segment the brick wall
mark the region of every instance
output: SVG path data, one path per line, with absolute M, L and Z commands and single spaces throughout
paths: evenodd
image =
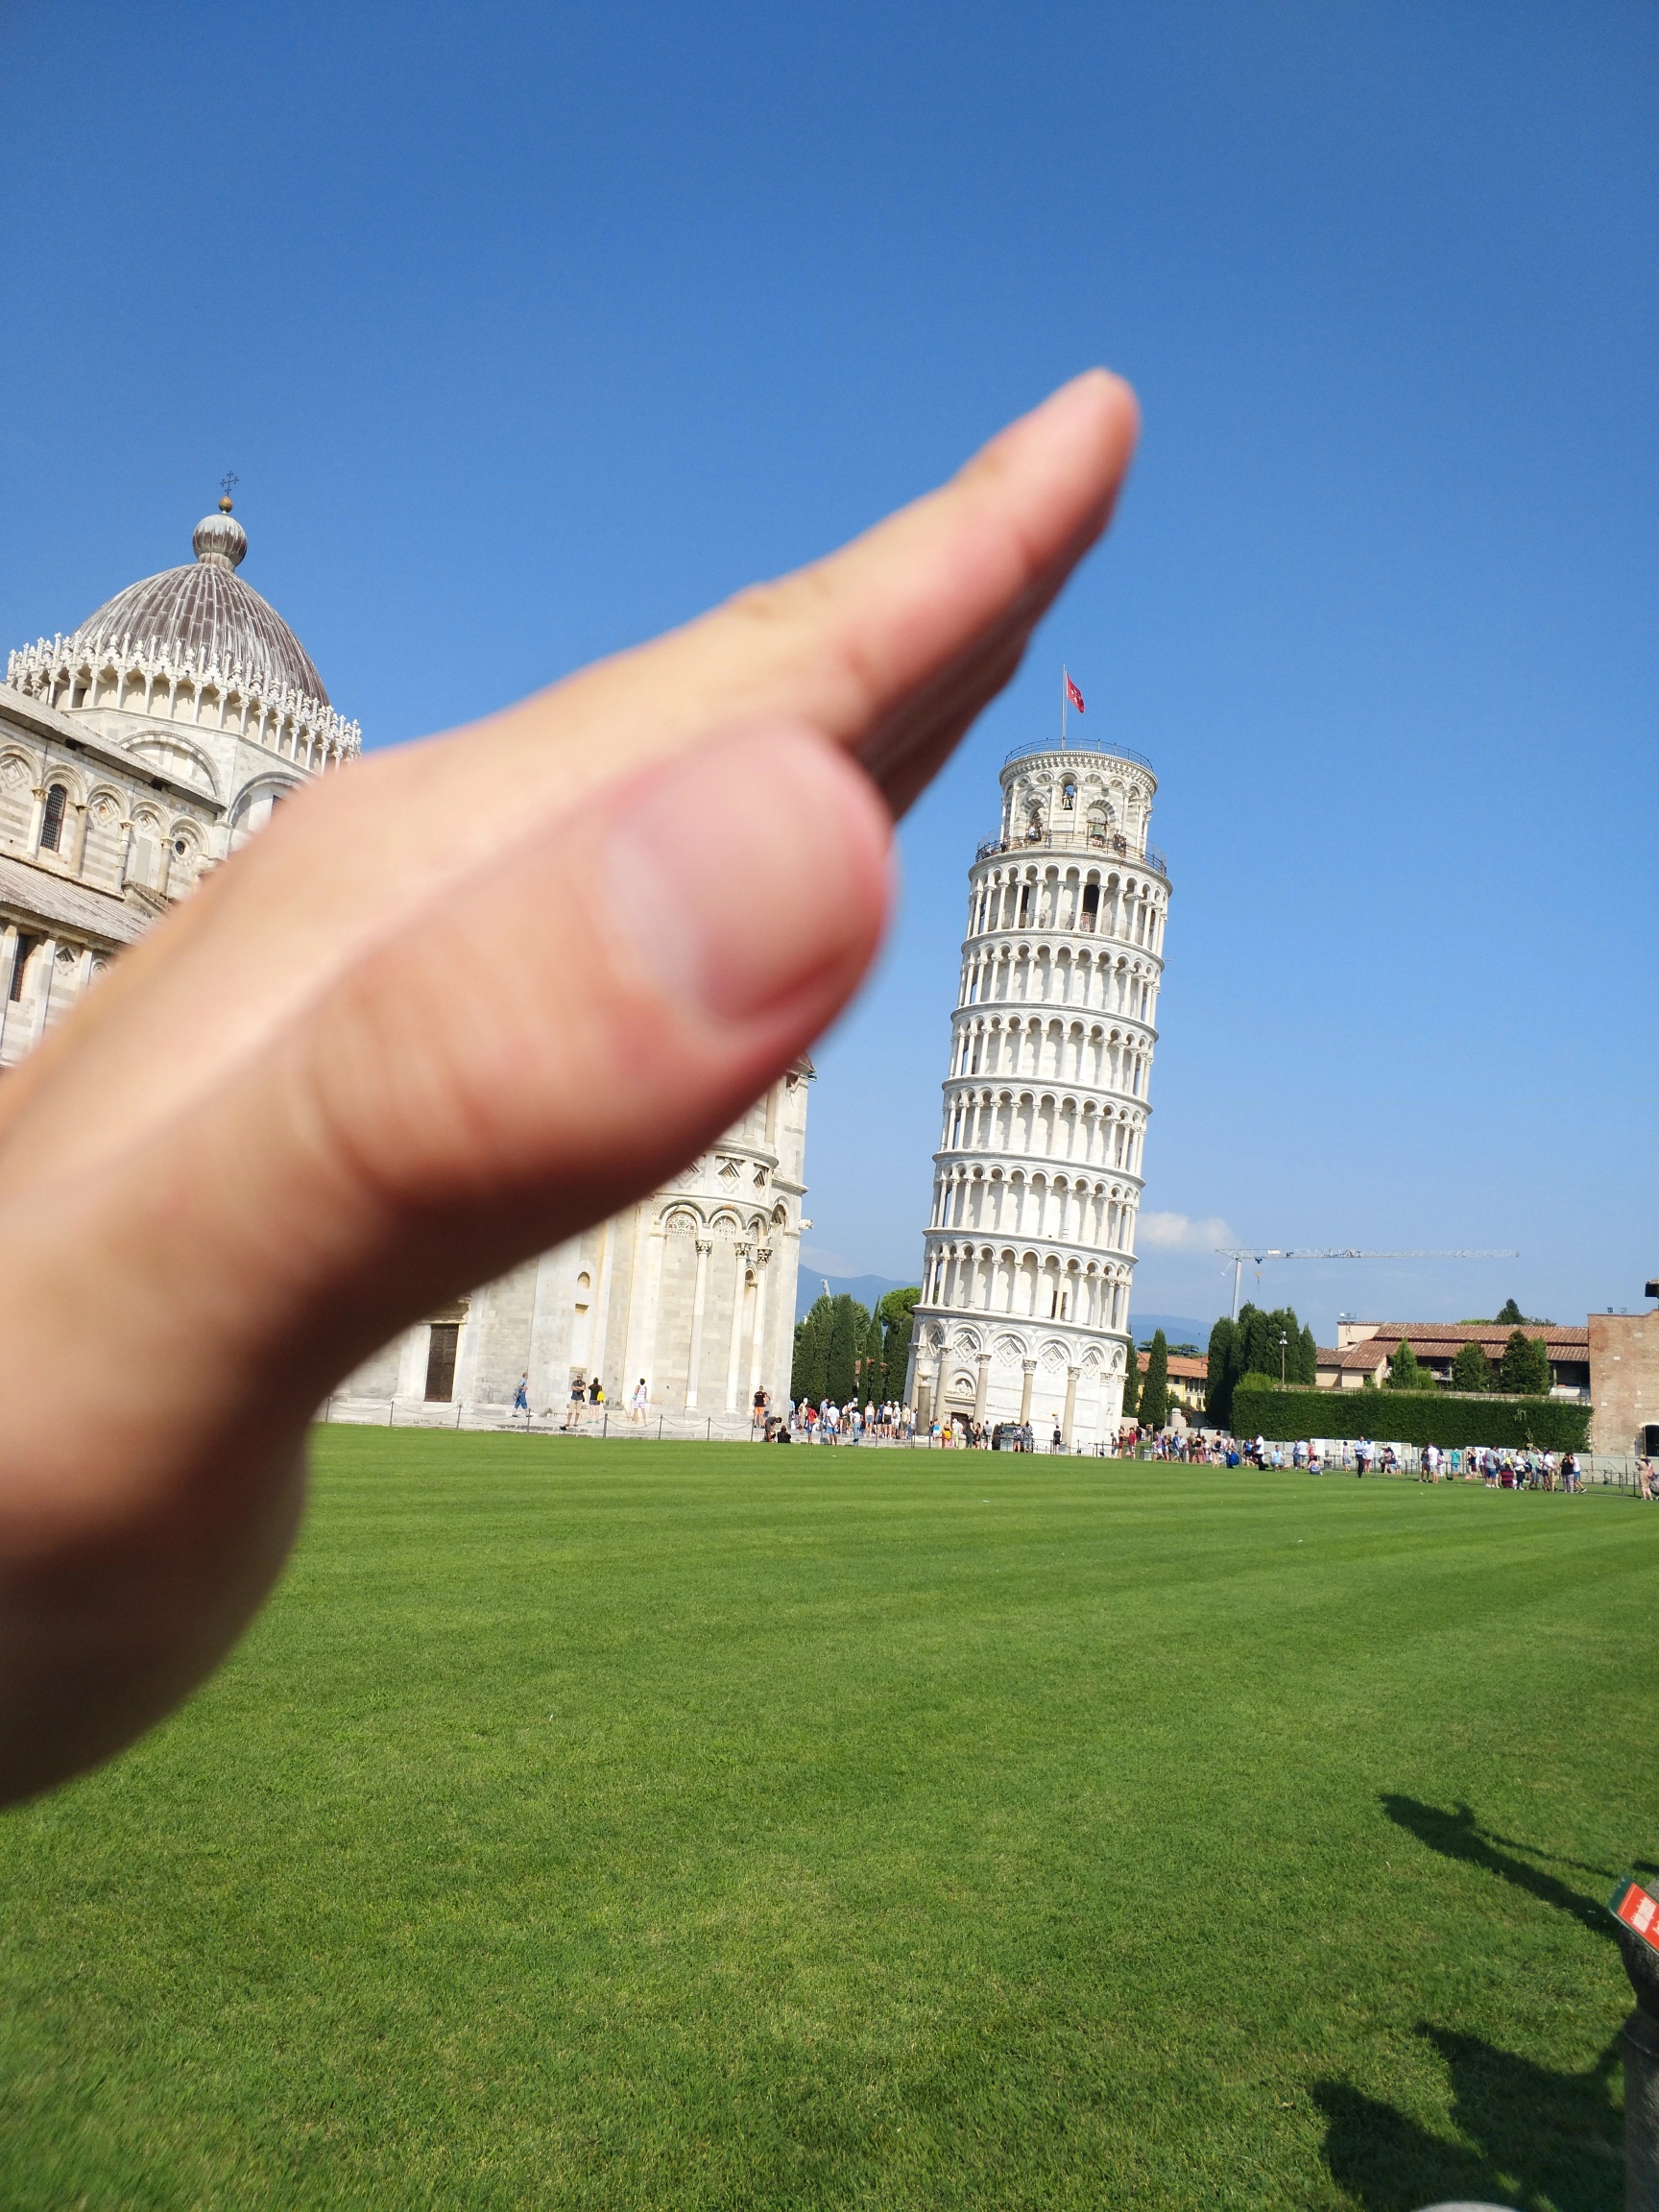
M 1659 1425 L 1659 1309 L 1641 1315 L 1589 1314 L 1591 1392 L 1595 1409 L 1592 1440 L 1595 1451 L 1612 1454 L 1630 1454 L 1642 1450 L 1642 1431 L 1647 1425 Z

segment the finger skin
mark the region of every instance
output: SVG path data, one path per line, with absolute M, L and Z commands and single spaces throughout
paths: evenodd
M 873 957 L 887 909 L 886 810 L 852 759 L 866 762 L 894 808 L 906 805 L 1002 681 L 1072 563 L 1104 525 L 1134 443 L 1133 402 L 1116 381 L 1095 373 L 1002 435 L 950 484 L 830 559 L 468 730 L 378 757 L 310 788 L 144 942 L 0 1091 L 0 1326 L 17 1384 L 0 1413 L 0 1798 L 29 1794 L 108 1755 L 187 1694 L 235 1638 L 278 1572 L 302 1509 L 304 1427 L 332 1382 L 420 1313 L 652 1190 L 726 1127 L 840 1010 Z M 613 862 L 637 824 L 667 803 L 697 821 L 709 875 L 676 891 L 697 938 L 727 947 L 685 989 L 660 972 L 660 933 L 632 937 Z M 754 925 L 709 917 L 732 888 L 734 861 L 752 875 Z M 793 851 L 799 822 L 811 823 L 809 880 Z

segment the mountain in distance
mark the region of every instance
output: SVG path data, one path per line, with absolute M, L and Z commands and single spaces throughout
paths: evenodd
M 1186 1342 L 1197 1345 L 1201 1353 L 1208 1345 L 1212 1324 L 1192 1318 L 1147 1312 L 1132 1312 L 1131 1318 L 1136 1344 L 1142 1352 L 1148 1347 L 1155 1332 L 1162 1327 L 1170 1347 Z
M 803 1319 L 816 1300 L 824 1294 L 827 1283 L 830 1296 L 851 1295 L 868 1310 L 873 1310 L 879 1298 L 891 1290 L 911 1286 L 898 1279 L 889 1279 L 871 1274 L 848 1278 L 824 1277 L 803 1267 L 798 1275 L 797 1320 Z

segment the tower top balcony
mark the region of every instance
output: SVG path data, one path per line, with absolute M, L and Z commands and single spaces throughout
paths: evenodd
M 1000 854 L 1036 856 L 1050 851 L 1083 851 L 1108 861 L 1118 861 L 1142 867 L 1168 881 L 1167 860 L 1161 850 L 1149 844 L 1140 845 L 1121 832 L 1086 826 L 1079 828 L 1046 828 L 1022 834 L 997 835 L 981 840 L 975 851 L 975 864 Z
M 1066 743 L 1026 741 L 1013 748 L 1004 756 L 1003 770 L 1021 761 L 1053 758 L 1060 761 L 1073 754 L 1088 756 L 1094 758 L 1115 758 L 1148 773 L 1156 783 L 1152 761 L 1136 750 L 1113 741 L 1086 736 L 1074 738 L 1069 734 Z

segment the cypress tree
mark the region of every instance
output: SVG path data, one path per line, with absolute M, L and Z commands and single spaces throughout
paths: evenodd
M 873 1311 L 869 1321 L 858 1382 L 859 1395 L 864 1402 L 880 1404 L 885 1394 L 883 1333 L 878 1315 Z
M 1548 1395 L 1551 1384 L 1550 1368 L 1546 1343 L 1543 1339 L 1528 1339 L 1522 1329 L 1516 1328 L 1510 1334 L 1500 1364 L 1499 1386 L 1503 1392 L 1516 1395 Z
M 1209 1339 L 1205 1405 L 1206 1419 L 1213 1425 L 1227 1428 L 1231 1419 L 1232 1359 L 1236 1330 L 1234 1322 L 1227 1316 L 1214 1321 Z
M 1121 1416 L 1126 1420 L 1138 1419 L 1141 1397 L 1141 1375 L 1136 1348 L 1131 1342 L 1127 1354 Z
M 1141 1393 L 1140 1417 L 1144 1424 L 1156 1431 L 1165 1428 L 1168 1415 L 1167 1344 L 1165 1332 L 1161 1328 L 1155 1332 L 1149 1348 L 1145 1377 Z
M 1397 1391 L 1418 1391 L 1433 1387 L 1431 1375 L 1418 1362 L 1409 1341 L 1402 1336 L 1389 1358 L 1387 1388 Z
M 1317 1348 L 1313 1331 L 1310 1325 L 1303 1329 L 1292 1351 L 1296 1362 L 1294 1378 L 1298 1382 L 1310 1387 L 1316 1386 L 1318 1375 Z
M 826 1362 L 826 1387 L 829 1397 L 839 1406 L 853 1398 L 856 1387 L 856 1367 L 868 1332 L 868 1314 L 859 1302 L 845 1292 L 834 1299 Z
M 807 1316 L 797 1327 L 795 1356 L 792 1377 L 792 1391 L 797 1403 L 820 1403 L 825 1396 L 827 1388 L 827 1358 L 834 1308 L 831 1298 L 821 1295 L 809 1310 Z
M 1479 1343 L 1470 1341 L 1461 1345 L 1453 1362 L 1450 1386 L 1455 1391 L 1472 1393 L 1488 1391 L 1495 1385 L 1492 1365 Z
M 1238 1325 L 1238 1365 L 1235 1380 L 1247 1373 L 1257 1373 L 1277 1378 L 1279 1365 L 1276 1334 L 1270 1344 L 1270 1317 L 1266 1312 L 1247 1302 L 1241 1309 Z
M 1494 1318 L 1495 1325 L 1515 1327 L 1525 1322 L 1527 1318 L 1521 1311 L 1512 1295 L 1505 1302 Z

